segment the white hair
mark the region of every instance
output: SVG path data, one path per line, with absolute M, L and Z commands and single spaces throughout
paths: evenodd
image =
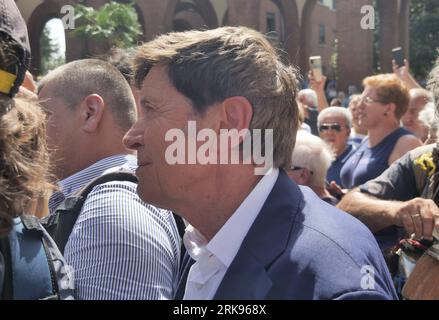
M 416 99 L 423 98 L 427 101 L 425 102 L 432 102 L 433 100 L 433 94 L 430 92 L 422 88 L 414 88 L 409 91 L 411 100 Z
M 343 107 L 329 107 L 324 109 L 319 113 L 317 121 L 319 126 L 321 124 L 323 119 L 328 116 L 331 115 L 335 115 L 344 117 L 346 122 L 347 127 L 350 128 L 352 127 L 352 116 L 351 111 Z
M 315 107 L 318 105 L 318 101 L 317 94 L 313 89 L 304 89 L 299 91 L 298 95 L 299 99 L 302 95 L 304 97 L 306 101 L 306 105 L 309 106 Z
M 429 132 L 437 137 L 438 133 L 439 125 L 435 106 L 433 102 L 430 102 L 425 105 L 424 109 L 420 112 L 418 118 L 423 124 L 429 128 Z
M 320 138 L 303 131 L 299 131 L 297 135 L 295 148 L 293 149 L 292 160 L 293 166 L 305 168 L 313 172 L 309 186 L 324 187 L 324 185 L 328 169 L 331 165 L 335 158 L 335 155 L 329 146 Z

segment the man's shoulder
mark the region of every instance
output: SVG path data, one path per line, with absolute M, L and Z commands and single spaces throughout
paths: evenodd
M 324 255 L 311 257 L 314 259 L 320 259 L 329 255 L 333 264 L 342 264 L 348 262 L 361 268 L 365 261 L 365 253 L 376 255 L 380 254 L 375 240 L 369 229 L 356 218 L 333 206 L 322 201 L 315 195 L 301 187 L 304 197 L 304 205 L 301 211 L 296 217 L 295 228 L 297 236 L 294 247 L 298 248 L 302 248 L 305 252 L 312 253 L 318 248 L 324 248 L 326 252 Z
M 424 145 L 416 148 L 412 150 L 408 153 L 410 158 L 414 160 L 415 159 L 423 155 L 423 154 L 427 154 L 433 152 L 433 151 L 437 145 L 435 144 L 430 144 L 428 145 Z
M 295 216 L 294 223 L 284 252 L 273 266 L 272 271 L 272 276 L 280 290 L 291 290 L 292 297 L 299 297 L 307 299 L 323 299 L 344 298 L 343 294 L 358 293 L 358 298 L 362 297 L 362 279 L 368 270 L 372 270 L 380 283 L 377 288 L 367 293 L 376 298 L 392 298 L 390 291 L 391 286 L 384 260 L 376 242 L 370 231 L 360 221 L 335 207 L 320 200 L 309 188 L 299 187 L 304 199 Z M 286 274 L 283 270 L 289 270 Z M 297 286 L 302 289 L 297 290 Z

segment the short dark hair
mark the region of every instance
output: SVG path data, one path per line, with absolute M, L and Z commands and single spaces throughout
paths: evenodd
M 170 81 L 178 91 L 190 99 L 196 112 L 203 115 L 209 106 L 233 96 L 243 96 L 250 102 L 253 108 L 253 118 L 250 125 L 250 129 L 274 129 L 273 144 L 273 153 L 274 167 L 287 168 L 291 166 L 291 157 L 299 121 L 299 114 L 296 101 L 297 87 L 297 72 L 294 67 L 284 63 L 276 50 L 260 32 L 244 27 L 224 27 L 211 30 L 178 32 L 160 36 L 154 40 L 145 44 L 139 48 L 134 61 L 134 70 L 136 85 L 140 88 L 151 68 L 157 65 L 165 65 Z
M 102 57 L 102 60 L 106 61 L 118 69 L 118 70 L 124 77 L 130 85 L 132 85 L 134 76 L 132 66 L 132 60 L 134 56 L 135 51 L 136 50 L 132 48 L 124 49 L 113 47 L 107 54 Z
M 127 130 L 133 125 L 136 120 L 137 114 L 135 101 L 130 87 L 120 72 L 113 66 L 109 63 L 98 59 L 85 59 L 71 62 L 56 69 L 42 80 L 39 85 L 38 92 L 49 82 L 53 85 L 53 94 L 58 97 L 63 99 L 70 108 L 74 108 L 87 96 L 91 94 L 99 94 L 110 108 L 118 124 L 122 129 Z

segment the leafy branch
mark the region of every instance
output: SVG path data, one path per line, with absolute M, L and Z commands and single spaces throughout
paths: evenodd
M 138 38 L 142 33 L 141 28 L 136 11 L 132 4 L 123 4 L 112 1 L 99 8 L 99 10 L 79 4 L 75 4 L 75 16 L 78 26 L 73 32 L 73 36 L 82 36 L 100 42 L 106 42 L 111 46 L 116 46 L 120 48 L 126 48 L 135 44 Z

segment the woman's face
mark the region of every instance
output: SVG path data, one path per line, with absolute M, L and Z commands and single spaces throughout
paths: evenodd
M 387 104 L 383 103 L 378 96 L 376 88 L 370 86 L 366 86 L 361 96 L 358 107 L 358 121 L 359 125 L 367 129 L 373 128 L 382 121 L 385 116 L 390 116 L 387 106 Z

